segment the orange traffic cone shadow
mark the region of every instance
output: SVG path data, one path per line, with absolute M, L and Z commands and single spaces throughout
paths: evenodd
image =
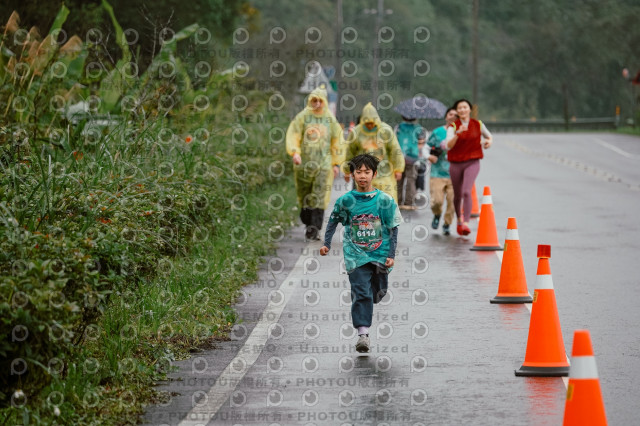
M 472 187 L 472 191 L 471 195 L 472 199 L 472 204 L 471 217 L 475 218 L 480 216 L 480 209 L 477 197 L 477 194 L 475 184 Z
M 607 424 L 604 405 L 601 392 L 595 359 L 588 330 L 575 330 L 573 344 L 570 370 L 563 424 L 565 426 L 591 425 L 598 426 Z
M 529 303 L 533 300 L 528 292 L 517 227 L 516 219 L 511 216 L 508 220 L 502 263 L 500 275 L 498 292 L 496 296 L 489 301 L 492 303 Z
M 481 210 L 477 233 L 475 245 L 469 250 L 484 251 L 489 251 L 502 250 L 502 248 L 499 244 L 495 221 L 495 218 L 492 206 L 492 199 L 490 189 L 491 188 L 485 185 L 484 190 Z
M 515 376 L 537 376 L 550 377 L 567 376 L 569 371 L 569 364 L 567 360 L 561 330 L 549 262 L 551 247 L 547 245 L 538 245 L 538 268 L 532 306 L 525 360 L 520 369 L 515 371 Z
M 470 214 L 471 219 L 472 218 L 476 218 L 480 216 L 480 209 L 477 197 L 475 182 L 472 187 L 471 195 L 472 201 L 472 206 Z M 461 216 L 464 216 L 465 207 L 462 203 L 461 210 Z

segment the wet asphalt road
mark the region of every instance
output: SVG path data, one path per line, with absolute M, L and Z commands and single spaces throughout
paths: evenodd
M 174 364 L 181 368 L 160 389 L 176 393 L 167 404 L 148 408 L 144 423 L 157 425 L 192 424 L 267 425 L 271 424 L 508 425 L 556 425 L 562 422 L 566 389 L 561 378 L 516 378 L 513 372 L 524 360 L 530 314 L 524 305 L 491 305 L 488 300 L 496 294 L 501 262 L 494 252 L 469 252 L 475 240 L 476 219 L 470 237 L 446 236 L 427 228 L 432 217 L 429 207 L 403 214 L 396 265 L 390 276 L 390 294 L 375 309 L 371 333 L 372 353 L 361 356 L 353 349 L 356 339 L 349 317 L 349 283 L 343 267 L 340 238 L 337 232 L 329 257 L 319 257 L 320 242 L 304 244 L 301 226 L 285 237 L 272 257 L 266 259 L 258 282 L 245 288 L 237 307 L 242 322 L 234 328 L 231 341 L 221 343 L 217 349 Z M 484 185 L 491 187 L 499 239 L 503 243 L 508 216 L 517 218 L 529 291 L 534 291 L 537 244 L 551 244 L 551 268 L 566 351 L 570 354 L 574 328 L 588 328 L 591 333 L 608 420 L 611 425 L 637 424 L 636 406 L 640 396 L 640 311 L 637 307 L 640 293 L 640 228 L 636 214 L 640 205 L 640 139 L 627 136 L 573 133 L 569 134 L 496 134 L 494 146 L 486 153 L 476 185 L 480 194 Z M 346 190 L 342 179 L 337 182 L 334 199 Z

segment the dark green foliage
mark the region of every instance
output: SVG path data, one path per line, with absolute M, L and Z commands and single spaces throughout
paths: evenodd
M 478 101 L 482 119 L 519 118 L 601 117 L 614 115 L 616 105 L 621 105 L 623 116 L 632 116 L 633 98 L 631 84 L 621 77 L 622 68 L 628 67 L 633 77 L 640 69 L 638 51 L 640 32 L 637 19 L 640 14 L 640 4 L 631 0 L 592 1 L 550 0 L 531 2 L 508 0 L 499 2 L 479 0 L 479 84 Z M 472 97 L 472 2 L 467 0 L 408 0 L 393 2 L 386 0 L 383 5 L 394 12 L 384 17 L 383 24 L 396 30 L 392 43 L 380 44 L 384 49 L 408 49 L 408 56 L 391 57 L 396 67 L 393 76 L 379 78 L 385 86 L 378 92 L 391 94 L 396 103 L 421 92 L 447 103 L 461 97 Z M 274 0 L 255 0 L 254 4 L 261 12 L 262 33 L 252 37 L 253 47 L 277 48 L 289 71 L 287 76 L 280 79 L 268 77 L 270 60 L 252 61 L 256 78 L 281 84 L 290 96 L 304 76 L 303 65 L 310 60 L 318 60 L 324 67 L 338 62 L 328 52 L 335 49 L 336 25 L 336 1 L 320 0 L 299 9 L 286 9 Z M 376 1 L 343 1 L 343 26 L 356 28 L 359 36 L 355 43 L 342 45 L 345 50 L 364 51 L 367 57 L 344 57 L 342 61 L 353 60 L 359 68 L 358 74 L 341 82 L 350 84 L 340 94 L 353 94 L 359 101 L 355 111 L 338 111 L 338 119 L 346 122 L 358 115 L 363 105 L 371 100 L 372 60 L 370 54 L 374 44 L 375 15 L 363 12 L 376 6 Z M 288 32 L 288 39 L 280 45 L 269 45 L 269 30 L 276 25 L 282 27 Z M 318 45 L 304 42 L 304 30 L 311 26 L 318 27 L 324 36 Z M 432 69 L 427 76 L 413 76 L 413 64 L 420 59 L 427 59 Z M 428 27 L 432 37 L 425 43 L 413 43 L 413 30 L 420 26 Z M 395 123 L 399 118 L 393 111 L 382 109 L 380 113 L 383 118 Z M 410 89 L 397 84 L 410 81 Z
M 216 40 L 226 42 L 237 24 L 251 18 L 245 14 L 244 0 L 197 0 L 186 2 L 179 0 L 168 0 L 160 2 L 154 2 L 135 0 L 115 0 L 110 2 L 113 7 L 116 17 L 123 29 L 134 29 L 139 35 L 138 43 L 140 54 L 139 62 L 143 69 L 159 50 L 158 36 L 161 30 L 166 27 L 175 31 L 195 23 L 208 29 Z M 83 38 L 91 28 L 98 28 L 105 38 L 105 46 L 111 57 L 116 61 L 119 57 L 119 51 L 114 39 L 114 30 L 110 20 L 101 5 L 101 0 L 68 0 L 64 2 L 71 12 L 63 28 L 69 35 L 78 34 Z M 3 0 L 0 6 L 0 22 L 5 23 L 12 11 L 17 10 L 25 27 L 49 28 L 61 5 L 62 1 L 39 1 Z

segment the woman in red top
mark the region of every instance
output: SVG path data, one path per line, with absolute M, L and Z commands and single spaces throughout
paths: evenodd
M 492 143 L 492 136 L 483 123 L 470 117 L 471 109 L 471 103 L 465 99 L 456 101 L 453 107 L 458 113 L 459 119 L 450 125 L 447 129 L 447 136 L 440 146 L 448 151 L 447 157 L 450 163 L 450 173 L 454 194 L 454 206 L 458 220 L 457 231 L 459 235 L 467 235 L 471 232 L 468 225 L 470 218 L 472 201 L 471 196 L 471 190 L 480 169 L 480 161 L 483 157 L 483 148 L 488 149 Z M 461 217 L 461 201 L 465 207 L 464 217 Z

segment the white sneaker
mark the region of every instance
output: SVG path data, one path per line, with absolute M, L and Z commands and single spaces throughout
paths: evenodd
M 369 352 L 370 348 L 370 339 L 368 334 L 362 334 L 364 335 L 360 335 L 358 340 L 356 344 L 356 351 L 361 353 L 365 353 Z

